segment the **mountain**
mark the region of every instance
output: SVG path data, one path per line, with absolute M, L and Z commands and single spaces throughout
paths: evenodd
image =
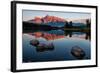
M 33 19 L 28 21 L 30 21 L 34 23 L 39 23 L 39 24 L 43 23 L 56 22 L 65 22 L 66 20 L 62 18 L 55 16 L 51 16 L 47 15 L 44 17 L 36 17 Z
M 37 25 L 42 25 L 40 26 L 44 25 L 46 26 L 47 24 L 49 28 L 49 26 L 52 27 L 63 27 L 67 24 L 68 24 L 68 26 L 82 27 L 85 27 L 87 22 L 86 23 L 87 18 L 83 18 L 77 19 L 76 18 L 72 19 L 73 18 L 66 19 L 55 16 L 51 16 L 47 15 L 43 17 L 36 16 L 35 18 L 28 21 L 23 22 L 25 23 L 28 27 L 28 24 L 33 24 L 32 25 L 34 24 L 34 26 Z M 90 19 L 88 17 L 88 19 L 90 23 Z M 71 25 L 70 23 L 71 21 L 72 23 Z M 66 23 L 67 21 L 68 23 Z M 26 24 L 26 23 L 27 23 L 27 24 Z M 39 27 L 39 26 L 38 26 L 38 27 Z

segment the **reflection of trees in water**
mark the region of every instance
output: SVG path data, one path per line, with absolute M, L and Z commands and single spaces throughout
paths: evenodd
M 90 28 L 91 26 L 91 20 L 87 19 L 86 22 L 86 26 Z
M 64 34 L 66 36 L 69 35 L 69 37 L 72 37 L 73 34 L 73 32 L 80 32 L 81 33 L 81 32 L 83 33 L 86 34 L 85 39 L 89 39 L 90 40 L 91 39 L 91 31 L 90 30 L 91 30 L 91 19 L 86 19 L 86 24 L 85 24 L 87 26 L 81 28 L 84 28 L 84 31 L 80 28 L 80 26 L 74 26 L 72 25 L 73 23 L 72 21 L 68 22 L 67 20 L 65 26 L 64 26 L 65 30 L 63 30 L 64 31 Z M 66 30 L 68 28 L 69 30 Z M 72 30 L 71 29 L 72 29 Z M 75 29 L 76 29 L 76 30 Z M 75 30 L 75 31 L 74 30 Z M 86 32 L 85 32 L 86 31 Z M 80 34 L 79 35 L 80 35 Z
M 80 35 L 85 34 L 85 37 L 82 37 L 87 40 L 91 40 L 91 35 L 90 31 L 86 32 L 76 31 L 66 30 L 60 30 L 64 32 L 61 34 L 58 33 L 61 31 L 57 31 L 55 34 L 52 30 L 53 34 L 49 33 L 49 31 L 43 32 L 35 32 L 32 34 L 30 35 L 33 35 L 37 38 L 42 37 L 46 39 L 47 40 L 53 40 L 63 38 L 66 36 L 73 37 L 73 35 L 82 36 Z M 75 33 L 73 32 L 77 32 Z M 78 32 L 78 35 L 77 33 Z
M 85 39 L 87 39 L 91 40 L 91 34 L 92 33 L 88 32 L 87 31 Z
M 72 31 L 64 30 L 64 35 L 67 36 L 69 35 L 69 37 L 72 37 Z
M 87 41 L 87 39 L 91 40 L 91 33 L 89 32 L 85 32 L 75 31 L 78 32 L 86 34 L 85 38 Z M 68 30 L 64 30 L 64 35 L 67 36 L 69 35 L 69 37 L 72 37 L 73 33 L 73 31 Z
M 38 37 L 43 37 L 43 38 L 46 38 L 47 40 L 55 40 L 56 39 L 64 38 L 65 36 L 73 37 L 74 34 L 76 34 L 78 36 L 79 35 L 79 36 L 83 34 L 85 34 L 85 36 L 84 39 L 86 39 L 86 40 L 91 40 L 91 33 L 90 30 L 89 31 L 83 32 L 83 31 L 80 31 L 80 30 L 78 31 L 78 30 L 75 30 L 75 31 L 74 30 L 63 30 L 63 29 L 59 29 L 59 30 L 50 30 L 50 31 L 40 31 L 39 29 L 38 31 L 32 31 L 33 34 L 34 34 L 34 36 L 36 36 L 38 38 Z M 76 33 L 73 33 L 73 32 L 76 32 Z M 78 35 L 77 32 L 78 32 Z M 59 31 L 60 30 L 60 31 Z M 56 32 L 55 31 L 56 31 Z

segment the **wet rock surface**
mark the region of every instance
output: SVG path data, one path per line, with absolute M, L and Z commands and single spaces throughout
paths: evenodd
M 54 45 L 52 44 L 44 44 L 43 43 L 39 44 L 36 48 L 37 52 L 41 52 L 48 51 L 52 51 L 54 49 Z
M 31 45 L 36 47 L 36 51 L 39 52 L 50 51 L 54 49 L 54 47 L 53 43 L 49 43 L 47 44 L 41 43 L 37 40 L 32 40 L 30 41 L 30 45 Z
M 38 46 L 39 45 L 39 41 L 37 40 L 32 40 L 31 39 L 30 44 L 34 46 Z
M 73 48 L 72 46 L 71 53 L 75 58 L 79 59 L 83 59 L 85 56 L 85 51 L 81 48 L 78 46 L 74 46 Z

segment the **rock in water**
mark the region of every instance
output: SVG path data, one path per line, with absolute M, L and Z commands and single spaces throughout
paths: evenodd
M 46 44 L 39 44 L 36 48 L 37 53 L 38 52 L 42 52 L 46 50 Z
M 33 40 L 32 41 L 31 39 L 30 44 L 34 46 L 38 46 L 39 45 L 39 41 L 35 39 Z
M 83 59 L 85 55 L 85 53 L 83 49 L 78 46 L 74 46 L 73 48 L 72 46 L 71 53 L 72 55 L 78 59 Z
M 54 45 L 52 43 L 48 44 L 40 43 L 36 48 L 37 51 L 40 52 L 52 50 L 54 49 Z
M 54 47 L 53 43 L 49 43 L 47 46 L 47 48 L 51 50 L 55 48 Z

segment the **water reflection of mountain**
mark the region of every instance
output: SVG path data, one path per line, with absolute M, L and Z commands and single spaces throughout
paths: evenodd
M 47 33 L 41 32 L 36 32 L 32 33 L 28 33 L 31 35 L 37 37 L 35 38 L 40 38 L 41 37 L 46 39 L 47 41 L 52 40 L 63 38 L 66 37 L 64 35 L 60 35 Z
M 27 33 L 34 36 L 37 38 L 41 37 L 46 39 L 47 40 L 53 40 L 63 38 L 76 38 L 84 39 L 88 40 L 86 39 L 90 40 L 91 36 L 90 38 L 90 32 L 80 32 L 76 31 L 78 32 L 69 31 L 65 30 L 67 31 L 61 30 L 53 30 L 49 31 L 40 31 L 42 32 L 39 31 L 31 33 Z

